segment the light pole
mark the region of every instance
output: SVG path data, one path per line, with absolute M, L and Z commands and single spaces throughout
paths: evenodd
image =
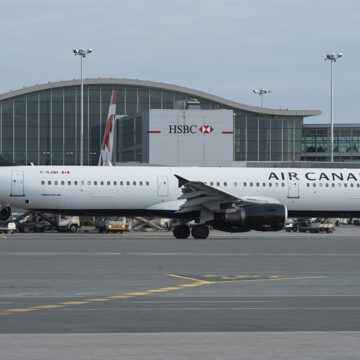
M 263 95 L 266 94 L 270 93 L 272 91 L 264 89 L 255 90 L 256 89 L 252 90 L 254 94 L 258 94 L 260 96 L 261 100 L 261 107 L 263 107 Z
M 81 59 L 81 114 L 80 135 L 80 166 L 83 166 L 83 117 L 84 113 L 83 108 L 83 63 L 82 65 L 83 60 L 86 56 L 88 54 L 92 53 L 93 49 L 74 49 L 73 52 L 75 56 L 79 55 Z
M 331 140 L 331 145 L 330 143 L 331 151 L 331 160 L 329 161 L 333 162 L 334 160 L 334 138 L 333 119 L 333 63 L 338 59 L 342 57 L 343 56 L 342 52 L 337 54 L 327 54 L 325 60 L 330 60 L 331 64 L 331 136 L 330 134 Z

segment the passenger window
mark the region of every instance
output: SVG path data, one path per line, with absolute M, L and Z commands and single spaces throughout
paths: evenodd
M 54 181 L 54 185 L 58 185 L 58 181 Z
M 281 183 L 281 186 L 284 187 L 285 187 L 285 183 Z
M 274 184 L 276 188 L 277 187 L 280 185 L 277 183 Z
M 323 187 L 323 184 L 321 183 L 319 183 L 319 187 Z
M 216 182 L 216 186 L 220 186 L 220 182 Z
M 353 188 L 354 186 L 354 184 L 352 183 L 350 183 L 350 187 Z
M 107 181 L 107 182 L 108 187 L 111 183 L 110 181 Z
M 341 183 L 338 183 L 338 187 L 341 187 Z
M 246 187 L 247 185 L 246 181 L 245 183 L 244 181 L 243 186 Z
M 126 185 L 129 186 L 130 184 L 129 180 L 128 182 L 127 180 Z
M 360 187 L 360 183 L 357 183 L 357 187 L 359 188 Z
M 65 181 L 61 181 L 61 185 L 65 185 Z
M 335 187 L 335 184 L 333 183 L 330 185 L 333 187 Z
M 249 184 L 251 188 L 253 185 L 253 183 L 251 182 Z
M 78 185 L 78 181 L 74 181 L 74 185 Z
M 228 186 L 227 185 L 227 182 L 224 182 L 224 187 Z
M 41 181 L 41 184 L 44 185 L 45 185 L 45 181 Z
M 269 186 L 270 187 L 272 187 L 272 183 L 270 181 Z
M 234 187 L 237 187 L 237 182 L 234 182 Z
M 104 186 L 102 185 L 104 185 L 104 181 L 100 181 L 100 185 Z
M 141 182 L 140 180 L 139 185 L 142 186 L 143 184 L 142 180 Z
M 149 182 L 147 180 L 146 182 L 146 186 L 149 186 Z
M 136 186 L 136 181 L 133 181 L 133 185 Z
M 97 186 L 97 181 L 94 181 L 94 185 Z
M 68 185 L 71 185 L 71 181 L 68 181 Z
M 313 183 L 313 187 L 316 187 L 316 183 Z
M 329 184 L 327 183 L 326 182 L 325 187 L 329 187 Z
M 113 184 L 115 187 L 117 185 L 117 181 L 114 181 Z
M 348 187 L 348 184 L 346 183 L 344 183 L 344 187 Z
M 84 181 L 81 181 L 81 184 L 82 186 L 86 184 L 85 183 Z
M 262 185 L 264 187 L 266 187 L 266 183 L 263 182 Z
M 256 187 L 260 187 L 258 186 L 260 185 L 257 181 L 256 186 Z
M 91 185 L 91 181 L 87 181 L 87 185 L 90 186 Z
M 121 181 L 119 182 L 120 186 L 123 186 L 124 182 L 123 184 L 123 181 Z
M 308 183 L 305 185 L 308 187 L 310 187 L 310 184 Z
M 213 182 L 211 180 L 210 185 L 211 186 L 213 186 Z

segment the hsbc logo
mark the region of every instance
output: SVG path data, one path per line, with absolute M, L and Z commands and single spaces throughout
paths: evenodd
M 207 125 L 203 125 L 198 128 L 198 126 L 196 125 L 169 125 L 169 133 L 172 134 L 195 134 L 199 131 L 203 134 L 211 134 L 214 130 L 213 126 Z
M 214 128 L 212 126 L 208 125 L 202 125 L 199 129 L 200 132 L 204 134 L 211 134 L 214 130 Z

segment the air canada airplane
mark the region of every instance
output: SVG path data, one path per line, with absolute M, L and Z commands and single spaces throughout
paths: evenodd
M 191 235 L 195 238 L 206 238 L 209 234 L 209 227 L 228 232 L 242 232 L 251 230 L 266 231 L 277 231 L 283 229 L 288 216 L 296 216 L 360 217 L 360 170 L 338 169 L 311 169 L 191 167 L 152 167 L 140 166 L 130 167 L 124 166 L 102 167 L 100 172 L 97 166 L 84 167 L 76 166 L 2 166 L 0 170 L 0 203 L 26 209 L 55 213 L 86 215 L 155 216 L 178 219 L 173 231 L 175 237 L 185 239 Z M 9 214 L 8 207 L 3 207 L 0 211 L 0 218 L 4 220 Z M 189 221 L 194 221 L 195 225 L 189 227 Z

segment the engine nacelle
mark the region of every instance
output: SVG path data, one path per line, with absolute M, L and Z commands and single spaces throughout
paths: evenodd
M 0 221 L 4 221 L 8 220 L 11 216 L 11 207 L 9 206 L 4 206 L 0 208 Z
M 278 231 L 283 229 L 287 220 L 287 207 L 281 204 L 251 204 L 239 208 L 234 212 L 222 214 L 216 214 L 216 215 L 212 224 L 213 228 L 219 230 L 229 232 L 243 232 L 252 230 L 261 231 Z

